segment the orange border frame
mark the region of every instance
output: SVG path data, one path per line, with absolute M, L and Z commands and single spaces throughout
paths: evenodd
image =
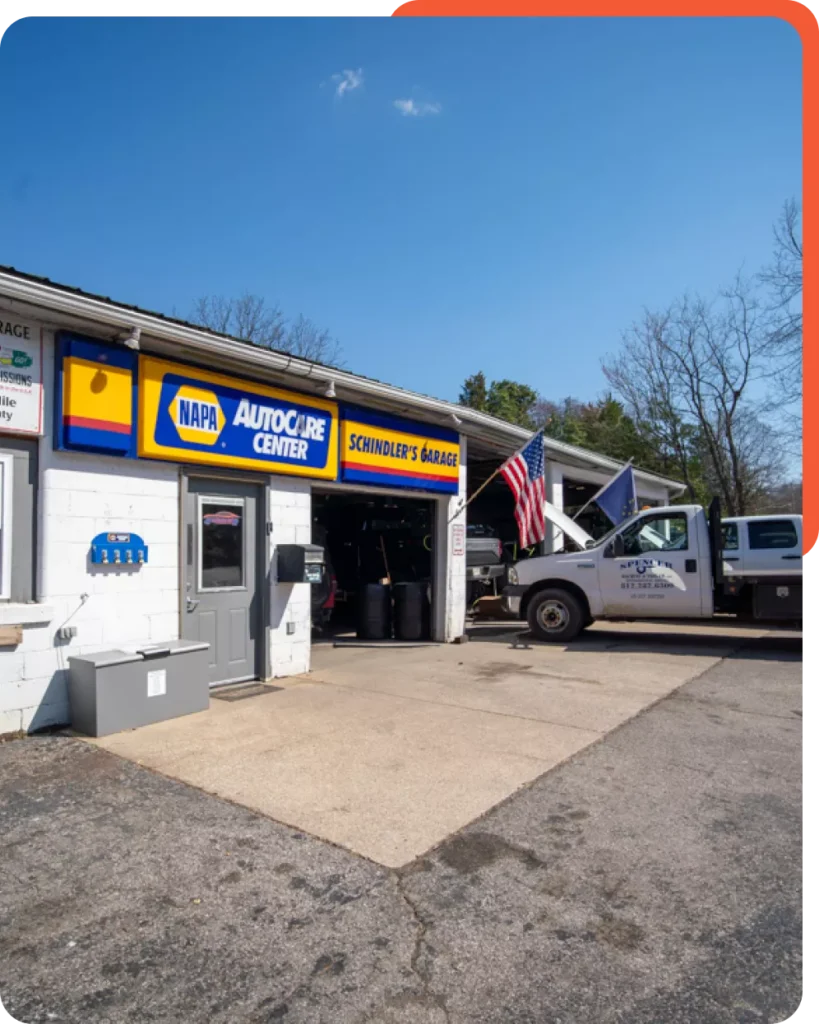
M 819 101 L 819 27 L 812 11 L 794 0 L 675 0 L 661 5 L 653 0 L 521 0 L 412 0 L 401 5 L 393 14 L 399 16 L 615 17 L 770 17 L 786 21 L 795 28 L 802 41 L 803 109 L 803 226 L 812 224 L 817 168 L 817 140 L 812 130 Z M 819 354 L 803 341 L 803 489 L 804 519 L 803 550 L 807 553 L 814 545 L 819 535 L 819 474 L 813 444 L 819 445 L 819 405 L 804 400 L 815 393 L 819 374 Z M 803 301 L 806 323 L 813 323 L 813 291 L 809 286 L 804 289 Z M 813 257 L 805 264 L 805 279 L 809 285 L 813 278 Z

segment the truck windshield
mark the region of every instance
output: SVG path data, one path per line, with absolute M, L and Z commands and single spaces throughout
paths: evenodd
M 636 513 L 614 526 L 599 538 L 595 539 L 593 543 L 587 543 L 587 549 L 593 549 L 606 543 L 618 531 L 637 518 L 638 513 Z

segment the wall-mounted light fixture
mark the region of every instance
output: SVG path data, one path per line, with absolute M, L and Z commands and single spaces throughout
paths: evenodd
M 330 380 L 328 383 L 324 393 L 327 398 L 335 398 L 336 396 L 334 381 Z
M 140 328 L 135 326 L 130 329 L 127 334 L 120 336 L 119 340 L 128 348 L 138 351 L 140 348 L 140 339 L 141 333 Z

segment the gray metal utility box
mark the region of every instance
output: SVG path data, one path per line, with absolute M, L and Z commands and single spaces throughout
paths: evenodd
M 277 553 L 277 565 L 276 580 L 280 583 L 321 583 L 325 561 L 324 549 L 321 545 L 311 544 L 302 545 L 296 544 L 279 544 L 276 549 Z
M 102 736 L 207 709 L 209 705 L 208 643 L 177 640 L 141 649 L 134 654 L 115 650 L 69 658 L 69 694 L 72 726 L 76 731 L 93 736 Z

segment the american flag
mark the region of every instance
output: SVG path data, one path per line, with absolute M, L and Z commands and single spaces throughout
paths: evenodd
M 543 435 L 541 431 L 518 453 L 505 462 L 499 471 L 510 487 L 515 497 L 515 516 L 519 527 L 520 543 L 523 548 L 545 540 L 545 464 Z

